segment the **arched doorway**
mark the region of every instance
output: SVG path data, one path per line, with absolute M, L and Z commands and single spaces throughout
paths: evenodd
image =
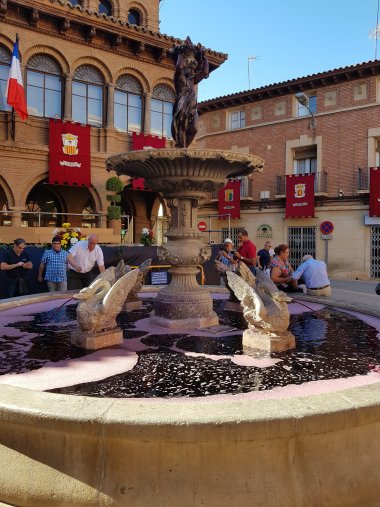
M 86 228 L 99 227 L 99 220 L 94 199 L 89 190 L 84 187 L 72 187 L 60 185 L 50 185 L 47 180 L 43 180 L 35 185 L 28 194 L 25 204 L 25 211 L 22 215 L 23 226 L 32 227 L 60 227 L 63 223 L 68 222 L 73 226 Z
M 42 182 L 34 186 L 27 196 L 25 207 L 25 213 L 22 213 L 22 225 L 30 227 L 52 227 L 61 226 L 64 221 L 62 214 L 63 210 L 61 201 L 55 192 L 54 192 L 45 184 Z
M 0 185 L 0 212 L 1 210 L 0 217 L 0 226 L 2 226 L 11 225 L 10 216 L 7 212 L 8 208 L 8 203 L 6 195 L 4 190 Z

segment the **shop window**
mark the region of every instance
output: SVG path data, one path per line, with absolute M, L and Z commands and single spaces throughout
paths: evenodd
M 103 105 L 104 85 L 102 76 L 95 68 L 84 64 L 75 71 L 72 87 L 72 115 L 73 121 L 84 124 L 88 124 L 99 128 L 103 127 Z
M 175 101 L 175 96 L 173 91 L 168 87 L 164 85 L 159 85 L 154 88 L 151 103 L 151 132 L 152 134 L 168 138 L 172 138 L 171 131 L 171 126 L 173 110 L 173 104 Z
M 114 98 L 114 125 L 116 129 L 124 132 L 128 132 L 132 131 L 137 132 L 141 132 L 142 128 L 142 88 L 138 80 L 132 76 L 128 75 L 124 75 L 119 77 L 116 83 Z
M 28 114 L 32 116 L 58 118 L 62 118 L 62 81 L 61 70 L 57 62 L 49 56 L 39 54 L 30 58 L 27 65 L 27 100 Z
M 5 47 L 0 45 L 0 110 L 7 111 L 11 110 L 11 107 L 7 104 L 5 95 L 6 87 L 10 69 L 12 53 Z

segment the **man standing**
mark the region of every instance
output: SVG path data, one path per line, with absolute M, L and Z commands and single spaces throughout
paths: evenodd
M 267 241 L 265 244 L 263 249 L 259 250 L 257 254 L 258 258 L 258 265 L 259 269 L 265 270 L 269 268 L 271 263 L 271 255 L 270 251 L 272 247 L 270 241 Z
M 241 244 L 237 252 L 235 253 L 236 257 L 247 265 L 253 274 L 257 273 L 256 272 L 256 263 L 257 265 L 256 247 L 253 242 L 249 239 L 247 230 L 243 229 L 238 234 L 238 239 Z
M 302 264 L 291 275 L 294 280 L 298 280 L 302 277 L 306 286 L 307 294 L 319 296 L 331 296 L 331 288 L 329 278 L 328 279 L 326 264 L 322 261 L 316 260 L 310 255 L 305 255 L 302 260 Z
M 101 273 L 105 271 L 103 252 L 98 244 L 98 236 L 95 234 L 91 234 L 87 240 L 79 241 L 69 250 L 68 261 L 69 265 L 68 278 L 68 290 L 81 289 L 88 286 L 92 281 L 91 271 L 96 262 Z
M 39 282 L 43 282 L 43 272 L 46 266 L 45 278 L 50 292 L 57 291 L 67 291 L 67 262 L 68 252 L 62 248 L 60 238 L 57 236 L 52 239 L 52 250 L 46 250 L 43 254 L 39 268 L 38 279 Z
M 6 272 L 7 278 L 7 287 L 8 297 L 22 296 L 28 294 L 27 277 L 29 270 L 33 268 L 33 264 L 29 259 L 28 255 L 25 251 L 25 239 L 19 238 L 14 241 L 13 249 L 7 251 L 3 257 L 0 268 Z

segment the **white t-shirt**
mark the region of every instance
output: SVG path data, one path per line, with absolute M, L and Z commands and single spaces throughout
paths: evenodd
M 94 266 L 96 262 L 99 266 L 104 265 L 104 260 L 103 253 L 99 245 L 96 245 L 94 249 L 91 252 L 88 248 L 88 240 L 79 241 L 72 246 L 69 252 L 73 257 L 75 261 L 76 265 L 81 266 L 81 273 L 86 273 L 90 271 Z M 69 262 L 69 268 L 75 271 L 76 270 Z

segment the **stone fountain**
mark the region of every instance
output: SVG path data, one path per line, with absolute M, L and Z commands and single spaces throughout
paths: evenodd
M 188 148 L 195 136 L 198 117 L 196 105 L 196 93 L 195 86 L 204 78 L 208 76 L 208 64 L 204 49 L 201 45 L 194 46 L 188 37 L 184 43 L 174 48 L 173 55 L 177 60 L 174 80 L 177 97 L 173 110 L 172 134 L 177 148 L 144 150 L 118 154 L 107 159 L 107 170 L 133 177 L 144 177 L 148 187 L 164 196 L 171 211 L 170 225 L 166 235 L 168 240 L 165 246 L 159 247 L 158 253 L 160 258 L 171 265 L 172 282 L 160 291 L 155 301 L 154 314 L 151 318 L 151 324 L 174 329 L 183 329 L 209 327 L 218 324 L 218 318 L 213 309 L 212 299 L 208 290 L 201 287 L 196 280 L 198 266 L 210 258 L 212 249 L 202 241 L 204 235 L 197 229 L 199 205 L 214 191 L 223 187 L 227 179 L 249 174 L 255 171 L 262 171 L 264 161 L 257 156 L 227 151 L 205 150 Z

